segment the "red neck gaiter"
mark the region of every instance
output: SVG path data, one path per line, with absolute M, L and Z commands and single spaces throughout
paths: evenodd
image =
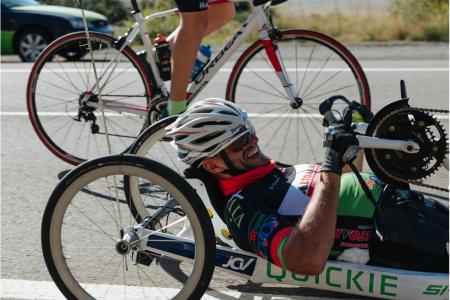
M 269 164 L 253 169 L 241 174 L 225 179 L 218 179 L 218 183 L 223 195 L 226 196 L 237 192 L 243 188 L 257 181 L 261 178 L 265 176 L 269 173 L 275 168 L 276 164 L 274 160 L 270 160 Z

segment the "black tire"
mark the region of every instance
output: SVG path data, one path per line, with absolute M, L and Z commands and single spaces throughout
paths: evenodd
M 34 62 L 47 45 L 50 43 L 51 39 L 49 35 L 46 31 L 36 28 L 30 28 L 24 30 L 15 38 L 14 45 L 15 52 L 18 54 L 23 62 Z
M 316 32 L 304 30 L 285 30 L 271 36 L 281 53 L 282 63 L 286 68 L 298 97 L 304 101 L 299 108 L 291 107 L 289 98 L 279 80 L 266 54 L 263 42 L 259 40 L 250 46 L 237 61 L 231 72 L 226 91 L 226 99 L 236 103 L 248 112 L 254 124 L 261 141 L 260 146 L 264 152 L 277 161 L 286 164 L 291 165 L 300 162 L 320 162 L 322 158 L 320 154 L 323 134 L 322 119 L 318 111 L 319 104 L 328 97 L 337 94 L 343 94 L 348 98 L 364 104 L 370 109 L 370 91 L 366 77 L 356 58 L 340 43 L 328 36 Z M 337 103 L 333 108 L 339 111 L 345 107 Z
M 90 92 L 96 90 L 95 78 L 89 55 L 82 55 L 88 52 L 88 45 L 84 31 L 66 35 L 56 40 L 43 51 L 33 66 L 27 85 L 27 108 L 32 125 L 38 136 L 45 146 L 58 157 L 71 164 L 76 165 L 88 159 L 104 155 L 124 152 L 139 134 L 148 124 L 147 117 L 153 92 L 152 84 L 145 65 L 131 48 L 125 47 L 121 53 L 118 53 L 117 40 L 112 37 L 97 33 L 91 33 L 92 44 L 98 77 L 106 73 L 101 82 L 102 100 L 112 103 L 105 110 L 105 118 L 98 107 L 87 106 L 80 101 L 89 93 L 89 103 L 98 104 L 100 98 L 97 93 Z M 110 67 L 108 62 L 118 54 L 118 65 L 114 68 Z M 109 132 L 111 151 L 109 151 L 105 132 Z M 71 53 L 70 61 L 66 61 L 68 53 Z M 109 74 L 104 70 L 113 70 Z M 115 104 L 117 108 L 111 108 Z
M 175 297 L 182 299 L 200 299 L 208 287 L 214 270 L 215 244 L 212 226 L 205 207 L 196 193 L 184 179 L 162 164 L 140 157 L 129 155 L 116 155 L 101 158 L 86 162 L 74 169 L 63 178 L 52 193 L 47 204 L 43 217 L 41 237 L 44 257 L 48 270 L 59 289 L 68 299 L 84 299 L 110 296 L 106 292 L 93 288 L 88 284 L 99 285 L 109 284 L 108 290 L 112 290 L 121 282 L 122 286 L 116 291 L 131 295 L 129 288 L 133 291 L 132 285 L 140 284 L 139 291 L 145 299 L 146 291 L 155 292 L 156 290 L 149 290 L 148 284 L 158 283 L 162 285 L 157 291 L 163 292 L 165 288 L 170 287 L 169 277 L 162 273 L 152 273 L 159 271 L 159 264 L 152 262 L 148 267 L 128 264 L 126 271 L 123 261 L 128 261 L 130 254 L 123 256 L 115 253 L 110 260 L 109 252 L 115 252 L 114 245 L 120 237 L 118 229 L 123 229 L 126 224 L 117 227 L 117 219 L 106 223 L 102 215 L 108 219 L 122 214 L 121 222 L 131 222 L 127 225 L 137 225 L 128 215 L 123 215 L 129 210 L 123 200 L 122 182 L 118 179 L 125 175 L 136 176 L 147 181 L 143 188 L 149 184 L 155 189 L 155 199 L 159 199 L 161 192 L 168 192 L 178 204 L 178 213 L 182 210 L 192 227 L 190 233 L 195 241 L 195 254 L 192 272 L 181 285 L 181 289 Z M 103 183 L 106 179 L 117 178 L 116 183 L 119 203 L 114 201 L 114 192 L 108 191 L 111 186 Z M 156 259 L 164 260 L 166 256 L 170 258 L 163 262 L 167 268 L 167 263 L 173 262 L 177 268 L 180 262 L 179 258 L 173 259 L 169 253 Z M 108 210 L 108 205 L 117 209 L 112 216 Z M 107 187 L 106 191 L 97 189 L 97 185 Z M 115 264 L 114 257 L 119 256 L 119 264 Z M 122 298 L 114 293 L 113 298 Z M 164 297 L 172 297 L 172 294 L 165 294 Z M 75 227 L 74 236 L 70 233 Z M 123 273 L 118 270 L 122 265 Z M 107 251 L 101 251 L 104 245 Z M 121 211 L 122 206 L 127 209 Z M 84 197 L 87 201 L 81 202 Z M 90 287 L 90 292 L 85 291 Z M 153 297 L 158 295 L 148 294 Z M 177 280 L 175 284 L 181 284 Z M 171 231 L 171 227 L 166 230 Z

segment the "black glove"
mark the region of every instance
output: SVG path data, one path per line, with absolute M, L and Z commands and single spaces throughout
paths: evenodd
M 327 128 L 323 144 L 324 150 L 324 157 L 321 170 L 323 172 L 332 172 L 341 175 L 343 166 L 349 162 L 356 158 L 359 149 L 358 145 L 358 141 L 354 135 L 348 132 L 343 124 L 336 124 Z

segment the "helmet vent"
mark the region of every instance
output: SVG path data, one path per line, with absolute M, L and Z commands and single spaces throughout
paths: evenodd
M 224 121 L 218 121 L 220 122 L 214 121 L 210 121 L 206 122 L 200 122 L 202 123 L 192 125 L 192 128 L 198 128 L 210 125 L 230 125 L 231 123 L 232 122 Z
M 235 116 L 236 114 L 236 112 L 228 111 L 222 111 L 219 113 L 226 115 L 230 115 Z
M 199 144 L 210 141 L 211 140 L 215 139 L 215 138 L 220 136 L 224 134 L 226 132 L 224 131 L 219 131 L 221 132 L 216 132 L 202 137 L 193 141 L 192 140 L 192 144 Z

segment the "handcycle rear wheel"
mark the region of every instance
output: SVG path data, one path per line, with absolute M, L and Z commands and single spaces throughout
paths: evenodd
M 182 162 L 178 161 L 174 155 L 175 153 L 173 146 L 169 145 L 172 140 L 165 138 L 165 127 L 169 125 L 176 120 L 177 116 L 171 116 L 154 123 L 143 131 L 138 137 L 128 151 L 129 154 L 137 155 L 141 157 L 146 157 L 156 161 L 163 161 L 165 165 L 172 169 L 181 176 L 184 176 L 182 171 L 185 167 Z M 144 201 L 142 201 L 139 189 L 139 178 L 130 176 L 124 176 L 124 186 L 126 193 L 126 199 L 132 214 L 139 223 L 148 213 Z
M 92 45 L 97 74 L 100 79 L 101 93 L 96 92 L 95 78 L 86 36 L 83 31 L 63 36 L 52 43 L 41 53 L 33 66 L 27 85 L 27 109 L 33 127 L 43 144 L 54 154 L 61 159 L 71 164 L 76 165 L 87 159 L 109 154 L 105 133 L 108 131 L 112 153 L 120 153 L 127 149 L 147 123 L 147 114 L 153 91 L 150 77 L 145 66 L 133 50 L 127 46 L 120 52 L 120 44 L 115 38 L 97 33 L 91 33 Z M 117 107 L 113 109 L 105 109 L 105 120 L 98 107 L 100 98 Z M 134 112 L 142 110 L 141 116 Z M 110 62 L 116 58 L 117 64 Z M 87 98 L 87 103 L 81 102 Z
M 261 141 L 260 146 L 268 156 L 282 163 L 293 164 L 300 162 L 320 162 L 321 152 L 314 148 L 321 145 L 323 136 L 322 117 L 319 113 L 318 108 L 321 101 L 332 95 L 341 94 L 352 100 L 362 103 L 370 110 L 370 94 L 368 82 L 362 68 L 355 57 L 340 43 L 328 36 L 316 32 L 304 30 L 286 30 L 277 32 L 271 37 L 281 52 L 282 63 L 285 67 L 298 96 L 303 102 L 299 108 L 291 107 L 289 98 L 286 93 L 266 54 L 261 39 L 246 49 L 237 61 L 231 72 L 226 91 L 226 99 L 235 102 L 247 111 L 254 124 Z M 335 106 L 337 110 L 341 110 L 343 104 Z
M 212 226 L 202 202 L 189 184 L 167 167 L 156 162 L 141 157 L 125 155 L 116 155 L 93 160 L 80 165 L 63 178 L 51 195 L 44 213 L 41 236 L 44 258 L 48 269 L 59 290 L 69 299 L 90 299 L 94 298 L 111 299 L 158 297 L 164 299 L 200 299 L 208 286 L 214 269 L 215 245 Z M 176 204 L 171 211 L 159 219 L 154 230 L 195 240 L 195 254 L 194 261 L 190 263 L 173 257 L 169 254 L 163 255 L 144 253 L 151 261 L 149 266 L 131 264 L 131 254 L 121 255 L 115 249 L 116 242 L 121 238 L 121 232 L 126 225 L 133 226 L 137 223 L 131 215 L 125 200 L 122 176 L 140 177 L 141 201 L 146 201 L 149 215 L 165 205 L 169 201 L 175 200 Z M 160 263 L 166 265 L 173 263 L 175 269 L 181 266 L 184 273 L 188 274 L 185 282 L 175 281 L 160 268 Z M 116 203 L 116 195 L 120 202 Z

